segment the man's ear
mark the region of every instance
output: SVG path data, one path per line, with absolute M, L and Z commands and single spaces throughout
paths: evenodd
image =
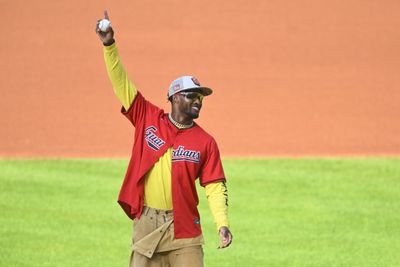
M 172 100 L 171 103 L 179 103 L 179 98 L 177 94 L 176 94 L 172 96 Z

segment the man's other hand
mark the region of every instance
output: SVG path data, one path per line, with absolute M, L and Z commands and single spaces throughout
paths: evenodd
M 233 237 L 228 227 L 224 226 L 222 226 L 219 230 L 219 234 L 221 242 L 218 248 L 225 248 L 229 246 L 232 242 L 232 237 Z

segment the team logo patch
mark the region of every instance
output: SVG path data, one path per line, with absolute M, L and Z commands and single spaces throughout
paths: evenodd
M 157 151 L 166 143 L 162 139 L 158 137 L 155 133 L 157 130 L 157 128 L 153 126 L 150 126 L 146 128 L 145 133 L 145 139 L 149 147 L 156 151 Z
M 193 77 L 191 78 L 194 84 L 198 86 L 200 86 L 200 84 L 197 78 Z
M 177 149 L 173 150 L 172 158 L 172 162 L 177 161 L 187 161 L 195 163 L 199 163 L 200 161 L 200 151 L 188 150 L 185 149 L 184 146 L 179 146 Z
M 180 84 L 176 84 L 173 86 L 173 90 L 176 91 L 180 89 L 181 88 Z

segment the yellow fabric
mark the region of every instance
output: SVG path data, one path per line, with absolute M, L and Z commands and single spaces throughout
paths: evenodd
M 147 173 L 145 179 L 145 183 L 144 202 L 146 206 L 157 209 L 168 210 L 173 210 L 172 199 L 171 177 L 172 153 L 172 147 L 170 147 L 164 154 Z
M 103 50 L 104 52 L 104 58 L 109 78 L 110 78 L 114 91 L 120 101 L 125 109 L 128 110 L 135 97 L 137 93 L 137 90 L 134 84 L 130 81 L 124 68 L 120 60 L 119 54 L 117 49 L 115 43 L 110 46 L 104 46 Z
M 228 216 L 227 217 L 228 211 L 228 197 L 226 185 L 224 182 L 215 182 L 217 183 L 212 183 L 205 186 L 206 195 L 209 205 L 212 214 L 217 227 L 217 231 L 223 226 L 229 227 Z
M 145 179 L 145 205 L 156 209 L 169 210 L 173 210 L 172 199 L 171 176 L 172 152 L 173 150 L 171 146 L 166 152 L 147 173 Z M 103 50 L 104 54 L 104 58 L 108 74 L 112 84 L 114 92 L 125 109 L 128 110 L 135 97 L 137 94 L 137 90 L 134 84 L 130 81 L 124 68 L 121 62 L 116 44 L 115 43 L 110 46 L 104 46 Z M 222 226 L 229 226 L 227 215 L 228 210 L 227 201 L 227 192 L 225 183 L 221 182 L 208 184 L 205 188 L 207 199 L 218 230 Z

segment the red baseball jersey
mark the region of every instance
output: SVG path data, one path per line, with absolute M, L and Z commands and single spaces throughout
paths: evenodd
M 201 234 L 200 217 L 197 209 L 198 199 L 195 184 L 196 179 L 200 178 L 200 184 L 204 186 L 212 182 L 225 181 L 225 177 L 218 148 L 214 138 L 203 130 L 196 122 L 193 127 L 186 129 L 179 129 L 169 121 L 168 114 L 148 101 L 138 92 L 130 108 L 126 111 L 122 107 L 122 112 L 131 122 L 135 126 L 134 143 L 131 158 L 119 196 L 118 202 L 126 213 L 131 219 L 140 217 L 144 201 L 144 176 L 165 152 L 173 146 L 171 182 L 172 192 L 172 200 L 174 212 L 175 238 L 188 238 L 197 236 Z

